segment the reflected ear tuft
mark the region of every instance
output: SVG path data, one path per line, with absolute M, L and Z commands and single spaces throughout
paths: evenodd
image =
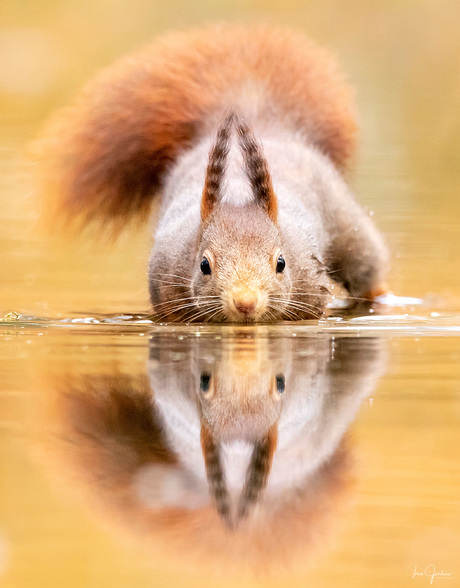
M 222 465 L 220 446 L 215 441 L 210 429 L 202 422 L 200 437 L 203 455 L 204 456 L 206 472 L 210 493 L 214 501 L 218 513 L 221 519 L 228 528 L 232 529 L 233 525 L 230 507 L 230 500 Z
M 270 428 L 264 437 L 255 443 L 248 470 L 244 488 L 240 498 L 237 514 L 238 523 L 247 517 L 251 509 L 260 498 L 260 496 L 267 484 L 272 464 L 274 453 L 276 449 L 278 436 L 278 428 L 276 422 Z

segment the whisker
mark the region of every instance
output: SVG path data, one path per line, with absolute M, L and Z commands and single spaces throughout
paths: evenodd
M 270 298 L 273 298 L 285 300 L 296 300 L 295 296 L 300 296 L 312 298 L 328 298 L 331 296 L 324 294 L 324 295 L 302 291 L 300 290 L 294 290 L 291 294 L 285 295 L 287 294 L 274 294 L 270 295 Z
M 311 293 L 303 291 L 299 289 L 295 289 L 295 294 L 308 296 L 312 296 L 320 298 L 322 297 L 327 298 L 333 298 L 337 300 L 347 300 L 356 301 L 369 302 L 369 299 L 367 298 L 350 295 L 349 291 L 342 295 L 332 294 L 333 293 L 323 294 Z
M 270 310 L 267 310 L 265 314 L 267 314 L 272 323 L 277 321 L 277 317 L 275 313 Z M 274 310 L 277 310 L 275 307 Z M 268 304 L 267 307 L 269 306 Z M 272 306 L 271 308 L 273 308 Z
M 294 308 L 297 308 L 303 310 L 310 310 L 319 311 L 320 309 L 319 307 L 311 304 L 296 300 L 290 300 L 286 302 L 287 306 Z
M 308 291 L 297 287 L 293 287 L 292 290 L 293 293 L 309 296 L 321 298 L 328 298 L 332 296 L 332 295 L 329 291 L 326 293 L 320 293 L 313 291 Z
M 189 288 L 189 285 L 184 283 L 179 283 L 175 282 L 165 281 L 156 280 L 157 283 L 162 286 L 173 287 Z
M 207 317 L 205 322 L 209 322 L 216 316 L 217 316 L 221 315 L 220 319 L 225 318 L 225 315 L 220 307 L 215 311 L 208 317 Z
M 317 306 L 310 304 L 306 302 L 295 299 L 287 298 L 280 298 L 270 297 L 270 299 L 275 301 L 282 302 L 288 305 L 293 306 L 295 305 L 304 307 L 305 308 L 309 308 L 319 310 Z
M 192 302 L 182 302 L 178 299 L 161 303 L 154 308 L 155 312 L 160 316 L 166 317 L 171 314 L 183 311 L 189 309 L 189 314 L 191 310 L 200 310 L 203 308 L 203 304 L 197 309 L 197 301 L 200 301 L 194 297 L 189 297 L 183 300 L 192 300 Z M 217 303 L 214 299 L 219 297 L 211 297 L 212 299 L 204 301 L 206 305 L 214 305 Z
M 289 316 L 293 319 L 295 320 L 299 319 L 299 315 L 295 312 L 287 308 L 275 307 L 272 305 L 267 305 L 271 307 L 269 308 L 273 308 L 277 311 L 283 314 L 285 314 Z
M 191 322 L 195 321 L 199 318 L 208 314 L 214 311 L 218 311 L 218 313 L 221 309 L 220 303 L 218 306 L 214 306 L 210 308 L 206 308 L 206 309 L 196 313 L 186 318 L 184 316 L 184 320 Z
M 160 309 L 160 312 L 167 314 L 171 314 L 177 312 L 190 308 L 196 308 L 196 304 L 194 303 L 186 303 L 188 304 L 183 304 L 175 306 L 170 308 L 166 308 Z
M 192 279 L 185 276 L 181 276 L 176 274 L 168 273 L 157 273 L 159 274 L 155 274 L 155 276 L 161 276 L 172 277 L 187 281 L 187 282 L 191 282 L 193 281 Z
M 216 296 L 202 296 L 198 297 L 194 296 L 190 296 L 188 297 L 178 298 L 171 300 L 165 301 L 155 306 L 159 307 L 166 306 L 172 304 L 183 301 L 192 300 L 196 302 L 197 304 L 200 300 L 207 299 L 216 299 L 220 297 Z
M 282 302 L 286 305 L 284 310 L 290 310 L 294 309 L 298 311 L 302 311 L 307 313 L 317 318 L 318 318 L 322 315 L 322 311 L 318 307 L 301 301 L 288 299 L 278 299 L 277 302 Z
M 217 308 L 221 308 L 221 302 L 219 297 L 215 297 L 218 299 L 206 300 L 201 303 L 203 304 L 195 304 L 194 310 L 196 314 L 188 312 L 188 316 L 198 316 L 202 314 L 206 314 L 206 312 L 210 312 Z
M 307 292 L 309 291 L 303 291 L 296 287 L 293 287 L 293 290 L 295 290 L 299 293 L 303 293 L 307 295 L 313 295 L 317 297 L 323 297 L 334 296 L 338 300 L 349 300 L 356 301 L 369 302 L 369 299 L 363 297 L 355 296 L 348 292 L 344 286 L 342 286 L 346 292 L 342 295 L 333 294 L 329 291 L 328 294 L 312 293 Z M 292 284 L 296 284 L 304 282 L 311 282 L 311 279 L 300 279 L 292 281 Z M 327 273 L 334 273 L 334 271 L 340 271 L 338 270 L 334 270 Z

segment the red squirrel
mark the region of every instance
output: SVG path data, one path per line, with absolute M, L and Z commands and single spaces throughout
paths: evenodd
M 371 220 L 352 197 L 343 176 L 354 149 L 356 128 L 350 91 L 330 56 L 302 35 L 276 28 L 225 25 L 166 35 L 139 53 L 122 60 L 90 82 L 74 104 L 57 115 L 39 141 L 42 176 L 47 211 L 85 224 L 93 221 L 119 229 L 135 217 L 145 219 L 155 204 L 158 218 L 149 265 L 150 298 L 157 316 L 168 319 L 226 322 L 265 322 L 320 317 L 328 304 L 330 283 L 339 283 L 355 298 L 371 299 L 383 292 L 388 256 L 384 241 Z

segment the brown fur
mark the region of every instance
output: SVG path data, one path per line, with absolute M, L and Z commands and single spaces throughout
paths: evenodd
M 263 489 L 266 487 L 274 455 L 276 449 L 278 433 L 276 424 L 274 424 L 262 439 L 256 441 L 251 458 L 251 461 L 248 470 L 247 477 L 238 507 L 238 519 L 243 519 L 247 516 L 251 508 L 258 500 Z
M 255 138 L 246 123 L 241 120 L 237 120 L 237 129 L 240 143 L 243 153 L 246 169 L 257 204 L 261 205 L 266 211 L 270 219 L 276 224 L 278 215 L 277 201 L 267 163 L 264 157 L 260 147 L 257 143 Z
M 171 34 L 155 42 L 139 53 L 122 61 L 102 74 L 86 87 L 73 106 L 62 111 L 50 124 L 34 149 L 40 161 L 40 180 L 46 214 L 54 221 L 56 212 L 80 223 L 95 220 L 121 228 L 131 216 L 145 217 L 149 210 L 152 196 L 162 185 L 165 173 L 181 151 L 194 144 L 224 107 L 231 107 L 235 93 L 252 81 L 262 81 L 271 100 L 269 105 L 291 129 L 301 131 L 311 144 L 328 156 L 341 170 L 346 166 L 354 147 L 355 124 L 349 91 L 330 56 L 304 37 L 288 31 L 261 27 L 248 28 L 230 25 L 210 27 L 192 32 Z
M 229 498 L 221 461 L 220 447 L 215 441 L 209 428 L 203 424 L 201 428 L 201 442 L 207 477 L 210 491 L 215 503 L 217 511 L 224 522 L 230 529 L 232 526 Z
M 232 113 L 225 118 L 217 133 L 216 140 L 210 152 L 201 204 L 201 220 L 206 222 L 211 214 L 215 204 L 221 197 L 220 191 L 225 172 L 228 153 L 230 145 L 230 135 L 232 128 L 234 115 Z

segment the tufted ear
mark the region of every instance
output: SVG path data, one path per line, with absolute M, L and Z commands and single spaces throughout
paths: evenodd
M 248 469 L 244 488 L 240 497 L 237 514 L 237 521 L 239 522 L 247 516 L 250 510 L 259 499 L 261 494 L 267 483 L 272 464 L 274 454 L 277 445 L 278 431 L 277 423 L 272 425 L 263 438 L 259 439 L 255 444 Z
M 230 146 L 230 139 L 234 116 L 232 111 L 225 119 L 218 130 L 215 142 L 210 152 L 202 198 L 201 203 L 201 218 L 203 222 L 207 221 L 216 203 L 221 195 L 220 190 L 226 168 L 227 158 Z
M 268 167 L 268 164 L 262 152 L 261 146 L 257 142 L 254 136 L 247 125 L 242 119 L 237 119 L 236 125 L 239 141 L 243 154 L 246 170 L 257 204 L 265 210 L 272 221 L 276 224 L 278 210 L 277 201 Z
M 200 436 L 206 471 L 210 493 L 215 503 L 218 513 L 222 520 L 230 530 L 233 526 L 230 508 L 230 500 L 227 489 L 222 463 L 221 456 L 220 445 L 216 443 L 211 431 L 204 423 L 202 423 Z

